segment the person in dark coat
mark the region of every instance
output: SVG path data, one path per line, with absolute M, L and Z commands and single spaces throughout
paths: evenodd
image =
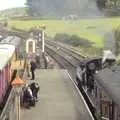
M 23 104 L 27 103 L 27 106 L 25 107 L 35 106 L 35 100 L 31 89 L 28 85 L 27 87 L 25 87 L 23 95 Z
M 40 67 L 40 56 L 39 55 L 35 55 L 37 56 L 35 57 L 38 68 Z
M 88 90 L 91 94 L 92 92 L 92 91 L 94 88 L 94 77 L 93 76 L 89 76 L 88 83 Z
M 32 77 L 31 80 L 34 80 L 35 78 L 35 72 L 34 74 L 36 67 L 36 63 L 33 61 L 30 62 L 31 67 L 30 71 L 31 70 Z
M 45 68 L 46 70 L 48 67 L 49 59 L 46 53 L 44 54 L 43 55 L 43 56 Z
M 40 88 L 38 83 L 36 82 L 34 82 L 29 85 L 32 91 L 33 95 L 37 101 L 38 99 L 38 92 Z

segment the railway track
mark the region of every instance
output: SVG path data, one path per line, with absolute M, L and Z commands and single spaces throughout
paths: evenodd
M 46 46 L 49 50 L 50 49 L 55 52 L 67 61 L 74 67 L 76 67 L 76 65 L 80 63 L 80 61 L 86 58 L 87 57 L 81 54 L 77 52 L 79 51 L 76 51 L 69 48 L 67 48 L 63 45 L 52 41 L 46 41 Z
M 73 48 L 72 49 L 67 47 L 64 47 L 66 46 L 62 44 L 57 42 L 51 41 L 46 40 L 45 42 L 48 44 L 53 46 L 57 48 L 58 47 L 59 47 L 63 50 L 62 51 L 66 52 L 66 53 L 71 55 L 72 52 L 72 56 L 73 56 L 77 59 L 80 59 L 80 61 L 82 57 L 83 58 L 88 57 L 80 53 L 80 51 Z M 73 55 L 73 54 L 74 54 L 75 55 Z
M 67 69 L 74 80 L 76 83 L 76 68 L 78 64 L 86 58 L 87 57 L 75 51 L 70 49 L 71 48 L 67 48 L 63 45 L 56 43 L 52 41 L 46 41 L 45 44 L 46 42 L 45 47 L 46 51 L 51 57 L 57 61 L 57 62 L 62 68 Z

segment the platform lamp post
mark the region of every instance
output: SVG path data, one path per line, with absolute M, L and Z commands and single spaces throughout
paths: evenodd
M 22 89 L 22 87 L 24 84 L 23 78 L 22 80 L 19 76 L 18 74 L 14 80 L 13 80 L 12 84 L 13 88 L 15 91 L 16 97 L 15 102 L 16 108 L 17 112 L 16 110 L 17 113 L 16 120 L 20 120 L 20 97 Z

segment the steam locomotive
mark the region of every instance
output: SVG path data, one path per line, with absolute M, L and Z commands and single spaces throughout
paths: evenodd
M 102 68 L 102 58 L 93 58 L 85 60 L 78 65 L 76 75 L 76 80 L 78 87 L 82 93 L 85 98 L 88 105 L 91 109 L 91 111 L 96 119 L 99 120 L 120 120 L 120 81 L 120 66 L 113 66 Z

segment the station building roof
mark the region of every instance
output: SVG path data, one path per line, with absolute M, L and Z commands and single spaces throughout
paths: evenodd
M 2 39 L 0 43 L 9 44 L 14 45 L 16 47 L 20 44 L 21 38 L 16 36 L 9 36 L 7 37 L 3 39 Z

